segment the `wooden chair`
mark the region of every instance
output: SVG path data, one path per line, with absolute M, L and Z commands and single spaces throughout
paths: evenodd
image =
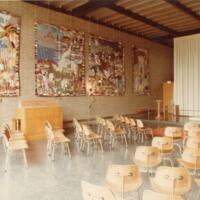
M 2 132 L 2 133 L 6 134 L 10 141 L 11 140 L 25 140 L 25 136 L 24 135 L 21 131 L 14 130 L 13 131 L 7 123 L 3 123 L 1 128 Z
M 173 199 L 175 195 L 184 195 L 191 190 L 191 177 L 187 169 L 180 167 L 176 167 L 160 166 L 162 167 L 158 167 L 155 174 L 155 177 L 151 178 L 150 177 L 151 184 L 154 190 L 161 193 L 171 195 Z
M 186 145 L 185 146 L 186 148 L 190 148 L 195 149 L 200 151 L 200 138 L 195 138 L 189 137 L 186 141 Z
M 193 171 L 192 175 L 193 174 L 194 176 L 199 169 L 200 171 L 200 151 L 195 149 L 189 148 L 185 148 L 182 154 L 181 159 L 177 159 L 180 165 L 188 169 Z
M 191 128 L 187 133 L 187 135 L 185 135 L 183 143 L 183 146 L 184 148 L 187 142 L 187 140 L 192 138 L 197 141 L 200 141 L 200 128 L 198 127 L 194 127 L 196 128 Z
M 10 140 L 8 136 L 5 134 L 3 134 L 3 141 L 6 154 L 5 168 L 5 172 L 7 172 L 8 168 L 9 161 L 10 155 L 13 152 L 17 151 L 21 151 L 22 153 L 24 158 L 25 166 L 28 167 L 28 165 L 26 155 L 26 151 L 25 151 L 28 147 L 28 145 L 26 141 L 27 140 L 18 140 L 20 139 L 14 140 Z
M 84 147 L 86 142 L 87 144 L 87 154 L 89 154 L 90 150 L 91 143 L 92 145 L 93 143 L 95 148 L 96 147 L 96 143 L 98 142 L 100 146 L 102 152 L 103 152 L 102 137 L 96 133 L 91 130 L 90 127 L 84 124 L 83 126 L 82 124 L 83 131 L 84 143 Z
M 169 157 L 174 153 L 173 140 L 173 139 L 169 137 L 154 137 L 152 141 L 152 146 L 156 147 L 160 150 L 160 154 L 163 161 L 163 163 L 166 159 L 167 160 L 169 161 L 171 166 L 175 165 L 174 164 L 171 158 Z
M 120 200 L 116 198 L 115 197 L 111 191 L 107 188 L 105 187 L 99 186 L 89 183 L 85 181 L 82 181 L 82 190 L 83 200 Z
M 49 126 L 44 127 L 46 128 L 47 138 L 47 152 L 49 156 L 50 156 L 52 161 L 54 161 L 55 147 L 59 145 L 60 146 L 63 148 L 63 151 L 65 155 L 66 153 L 65 147 L 67 147 L 67 150 L 69 158 L 71 159 L 71 154 L 69 146 L 70 139 L 69 139 L 63 134 L 61 134 L 60 130 L 59 132 L 55 131 L 55 132 L 50 128 L 49 127 Z
M 139 166 L 140 170 L 146 169 L 145 170 L 146 173 L 147 171 L 150 176 L 150 170 L 151 170 L 159 165 L 161 162 L 160 150 L 156 147 L 148 146 L 138 146 L 136 149 L 134 157 L 134 161 L 137 166 Z
M 75 139 L 78 145 L 78 148 L 81 149 L 82 149 L 84 137 L 83 136 L 83 130 L 81 125 L 76 118 L 73 118 L 74 132 L 75 130 L 74 134 L 75 132 Z
M 109 120 L 105 121 L 107 122 L 108 130 L 109 128 L 110 141 L 111 147 L 114 148 L 115 142 L 116 139 L 120 139 L 119 138 L 124 140 L 126 147 L 128 147 L 126 135 L 126 133 L 125 129 L 119 128 L 121 127 L 117 128 L 115 127 L 113 123 Z
M 200 198 L 200 179 L 195 179 L 195 182 L 199 188 L 199 190 L 197 196 L 195 200 L 199 200 Z
M 144 142 L 145 137 L 148 135 L 150 135 L 153 140 L 153 133 L 152 128 L 146 127 L 144 127 L 144 125 L 142 121 L 138 119 L 136 119 L 136 122 L 138 130 L 138 140 L 141 140 L 142 145 Z
M 199 128 L 200 126 L 198 123 L 194 122 L 187 122 L 184 124 L 184 128 L 183 129 L 186 134 L 193 128 Z
M 173 139 L 174 146 L 178 147 L 178 148 L 180 152 L 181 154 L 182 152 L 182 148 L 180 144 L 181 141 L 182 143 L 184 136 L 184 134 L 182 128 L 178 127 L 166 127 L 164 131 L 164 135 L 167 137 L 169 137 Z
M 122 199 L 124 199 L 125 193 L 136 192 L 137 190 L 138 198 L 139 200 L 139 189 L 142 184 L 142 179 L 139 172 L 138 167 L 135 165 L 122 165 L 110 164 L 108 168 L 106 178 L 106 186 L 114 193 L 121 193 L 122 195 Z
M 143 199 L 141 200 L 184 200 L 184 198 L 180 196 L 176 195 L 173 196 L 173 197 L 170 195 L 160 193 L 150 190 L 144 190 L 143 195 Z

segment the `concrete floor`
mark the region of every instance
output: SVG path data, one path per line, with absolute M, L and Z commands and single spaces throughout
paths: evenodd
M 3 170 L 4 168 L 5 155 L 1 144 L 0 147 L 0 200 L 82 200 L 81 187 L 81 180 L 85 180 L 97 184 L 103 185 L 107 167 L 110 163 L 125 164 L 129 164 L 133 163 L 133 158 L 135 147 L 132 143 L 127 149 L 119 143 L 117 143 L 115 150 L 109 150 L 108 146 L 103 154 L 98 150 L 88 156 L 83 152 L 79 152 L 76 147 L 76 144 L 72 141 L 71 145 L 72 155 L 72 160 L 69 160 L 67 156 L 65 158 L 59 149 L 56 150 L 55 161 L 51 163 L 46 154 L 46 141 L 39 141 L 30 143 L 27 152 L 29 167 L 28 169 L 24 168 L 23 162 L 23 158 L 21 154 L 16 154 L 11 157 L 9 170 L 6 174 Z M 198 191 L 197 187 L 193 182 L 192 191 L 187 194 L 186 198 L 189 200 L 195 200 Z M 149 181 L 146 175 L 142 174 L 144 183 L 140 189 L 140 195 L 145 188 L 151 189 Z

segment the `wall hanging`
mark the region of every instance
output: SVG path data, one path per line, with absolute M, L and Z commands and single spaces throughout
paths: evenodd
M 150 95 L 150 72 L 149 59 L 149 55 L 147 50 L 135 47 L 133 47 L 133 61 L 134 59 L 133 66 L 133 85 L 134 93 L 137 95 Z
M 122 95 L 125 91 L 125 78 L 123 60 L 123 46 L 121 43 L 107 40 L 91 35 L 89 37 L 89 63 L 87 81 L 87 93 L 90 95 L 108 95 L 106 96 Z
M 20 94 L 20 90 L 19 71 L 19 59 L 20 37 L 20 19 L 19 17 L 15 17 L 7 13 L 0 12 L 0 96 L 4 97 L 11 96 L 19 96 Z
M 46 24 L 42 24 L 36 23 L 36 63 L 35 67 L 36 79 L 36 96 L 78 96 L 85 95 L 85 80 L 84 41 L 84 33 L 78 31 L 61 28 L 51 25 Z

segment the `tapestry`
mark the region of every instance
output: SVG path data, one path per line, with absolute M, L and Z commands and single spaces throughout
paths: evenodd
M 52 25 L 44 24 L 36 24 L 36 65 L 35 69 L 36 77 L 36 96 L 78 96 L 85 95 L 85 74 L 84 51 L 84 33 L 78 31 L 61 28 Z
M 19 58 L 20 38 L 20 18 L 18 17 L 11 16 L 10 14 L 6 13 L 0 12 L 0 96 L 4 97 L 11 96 L 19 96 L 20 94 L 19 67 Z
M 150 68 L 149 63 L 148 52 L 147 50 L 135 47 L 133 47 L 133 58 L 134 62 L 133 71 L 133 83 L 134 93 L 137 95 L 150 95 Z
M 89 65 L 87 81 L 87 93 L 90 95 L 104 95 L 108 96 L 121 95 L 125 92 L 125 75 L 123 61 L 123 45 L 120 43 L 107 40 L 90 35 L 89 38 Z

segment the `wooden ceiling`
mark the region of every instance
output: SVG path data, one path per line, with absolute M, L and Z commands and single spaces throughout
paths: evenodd
M 81 18 L 115 29 L 147 39 L 169 46 L 172 46 L 174 37 L 200 33 L 200 0 L 41 0 L 37 1 L 23 0 L 36 5 L 54 10 Z

